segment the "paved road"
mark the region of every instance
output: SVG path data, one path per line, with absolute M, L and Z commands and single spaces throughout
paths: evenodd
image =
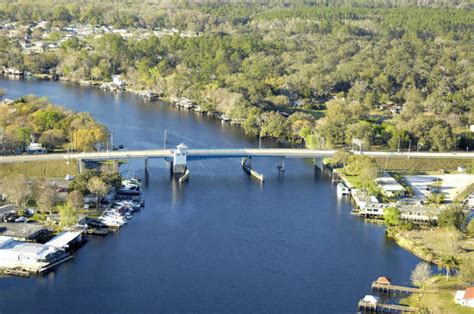
M 171 149 L 161 149 L 159 150 L 149 150 L 115 151 L 63 154 L 48 154 L 26 155 L 4 156 L 0 157 L 0 163 L 6 163 L 32 161 L 65 160 L 66 159 L 99 160 L 128 159 L 163 158 L 172 158 L 173 154 Z M 268 157 L 307 158 L 311 158 L 332 157 L 336 152 L 336 150 L 285 149 L 281 149 L 265 148 L 263 149 L 189 149 L 187 154 L 190 159 L 209 158 Z M 386 157 L 391 158 L 395 157 L 418 158 L 463 158 L 474 159 L 474 153 L 460 152 L 433 153 L 429 152 L 413 152 L 409 153 L 385 152 L 363 152 L 363 154 L 372 157 Z M 357 151 L 356 154 L 361 154 Z

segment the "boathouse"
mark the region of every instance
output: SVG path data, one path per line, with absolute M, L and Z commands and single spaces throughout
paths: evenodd
M 383 276 L 377 278 L 376 283 L 384 285 L 390 285 L 391 283 L 391 279 L 387 277 Z

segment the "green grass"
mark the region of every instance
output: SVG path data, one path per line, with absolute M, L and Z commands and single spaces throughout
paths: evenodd
M 426 287 L 427 291 L 432 289 L 436 292 L 432 293 L 414 294 L 400 300 L 401 304 L 409 305 L 413 307 L 428 309 L 430 313 L 466 314 L 474 312 L 472 308 L 465 307 L 454 304 L 454 294 L 456 290 L 463 290 L 467 285 L 461 281 L 456 277 L 452 277 L 446 282 L 444 275 L 432 277 Z
M 416 172 L 435 171 L 443 170 L 447 171 L 451 171 L 455 170 L 460 166 L 470 169 L 474 168 L 474 160 L 458 158 L 460 159 L 432 158 L 393 158 L 376 157 L 374 159 L 379 167 L 384 170 L 399 170 Z
M 64 178 L 66 174 L 76 175 L 77 169 L 75 160 L 71 160 L 67 166 L 66 161 L 46 161 L 24 162 L 4 164 L 0 164 L 0 177 L 6 177 L 18 174 L 23 174 L 31 178 Z

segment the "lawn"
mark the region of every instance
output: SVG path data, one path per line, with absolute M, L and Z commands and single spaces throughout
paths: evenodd
M 444 276 L 435 276 L 430 279 L 425 288 L 430 290 L 432 289 L 436 292 L 432 293 L 414 294 L 401 300 L 400 303 L 416 307 L 420 309 L 425 308 L 429 310 L 429 313 L 442 313 L 463 314 L 474 313 L 474 310 L 469 308 L 454 304 L 454 294 L 456 290 L 462 290 L 465 288 L 465 284 L 457 278 L 453 277 L 446 281 Z
M 72 175 L 76 175 L 77 169 L 75 160 L 70 160 L 68 165 L 66 161 L 45 161 L 25 162 L 2 164 L 0 166 L 0 177 L 6 177 L 19 174 L 23 174 L 30 178 L 64 178 L 68 174 Z

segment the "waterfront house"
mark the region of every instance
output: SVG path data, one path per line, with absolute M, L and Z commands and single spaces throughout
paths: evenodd
M 456 292 L 454 300 L 456 304 L 463 306 L 468 307 L 474 308 L 474 285 L 473 287 L 469 287 L 464 290 L 459 290 Z

